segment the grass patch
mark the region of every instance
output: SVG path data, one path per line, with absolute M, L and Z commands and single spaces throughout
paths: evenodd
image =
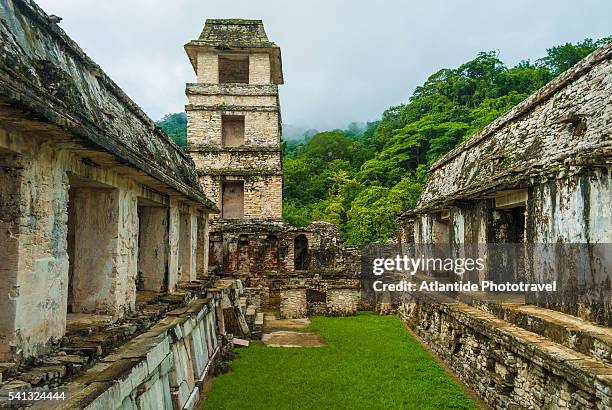
M 309 330 L 319 332 L 325 341 L 326 346 L 315 348 L 271 348 L 255 342 L 248 348 L 238 350 L 240 357 L 232 362 L 233 371 L 215 378 L 205 409 L 297 409 L 342 408 L 467 409 L 478 408 L 458 384 L 404 328 L 399 319 L 393 316 L 380 316 L 370 313 L 361 313 L 357 316 L 341 318 L 314 317 Z

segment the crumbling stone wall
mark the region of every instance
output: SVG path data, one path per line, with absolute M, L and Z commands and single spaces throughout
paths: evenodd
M 554 300 L 544 293 L 527 300 L 602 323 L 611 323 L 612 301 L 611 279 L 612 275 L 605 263 L 594 263 L 605 259 L 606 245 L 612 243 L 612 178 L 612 140 L 609 134 L 612 98 L 608 90 L 612 82 L 612 43 L 608 43 L 587 57 L 441 159 L 433 165 L 416 209 L 405 213 L 400 219 L 401 231 L 400 239 L 428 244 L 439 243 L 441 213 L 448 215 L 448 243 L 464 255 L 469 251 L 476 256 L 487 256 L 479 253 L 478 244 L 511 242 L 530 245 L 545 244 L 558 244 L 566 250 L 557 256 L 554 263 L 538 263 L 527 251 L 520 257 L 526 264 L 516 263 L 512 272 L 500 273 L 492 265 L 466 279 L 509 279 L 548 283 L 556 279 L 559 291 Z M 584 258 L 574 245 L 583 246 L 580 251 L 590 254 L 589 258 Z M 511 234 L 511 227 L 521 231 Z
M 169 256 L 164 289 L 171 292 L 178 279 L 178 249 L 181 244 L 178 210 L 187 206 L 192 219 L 216 211 L 215 205 L 203 195 L 193 163 L 102 71 L 34 2 L 11 0 L 0 4 L 0 39 L 0 181 L 9 182 L 0 184 L 0 226 L 0 250 L 10 250 L 9 265 L 1 268 L 5 279 L 1 286 L 6 297 L 0 298 L 0 356 L 3 361 L 19 360 L 43 354 L 65 333 L 68 310 L 76 313 L 105 314 L 117 319 L 135 309 L 137 283 L 148 275 L 139 273 L 139 206 L 158 206 L 169 212 L 167 247 Z
M 237 272 L 239 265 L 239 251 L 248 253 L 249 269 L 245 272 L 253 276 L 264 275 L 273 273 L 280 274 L 287 274 L 295 272 L 295 254 L 294 249 L 296 236 L 303 235 L 307 238 L 307 253 L 308 265 L 304 272 L 333 274 L 348 277 L 355 277 L 359 275 L 360 269 L 360 255 L 358 250 L 344 247 L 339 238 L 339 232 L 336 226 L 330 223 L 318 221 L 305 228 L 298 228 L 290 227 L 282 222 L 252 221 L 218 221 L 219 232 L 212 235 L 213 246 L 211 250 L 211 265 L 216 271 L 228 273 Z M 248 246 L 244 248 L 239 248 L 239 241 Z
M 356 313 L 360 305 L 361 296 L 357 281 L 328 280 L 319 278 L 312 279 L 289 279 L 287 284 L 280 287 L 280 313 L 282 318 L 301 318 L 313 315 L 348 316 Z
M 293 318 L 303 318 L 308 316 L 307 309 L 306 287 L 292 287 L 290 288 L 285 288 L 280 290 L 280 311 L 281 317 L 290 319 Z
M 542 337 L 502 321 L 476 308 L 459 303 L 448 304 L 431 301 L 416 301 L 400 305 L 399 314 L 403 321 L 435 351 L 458 376 L 461 380 L 477 392 L 490 407 L 498 409 L 519 408 L 556 408 L 560 409 L 581 408 L 607 409 L 612 405 L 611 401 L 609 376 L 599 362 L 583 354 L 562 347 Z

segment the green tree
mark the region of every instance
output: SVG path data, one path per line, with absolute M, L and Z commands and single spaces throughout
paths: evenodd
M 168 114 L 156 123 L 177 145 L 182 146 L 187 146 L 187 117 L 185 111 L 180 113 Z

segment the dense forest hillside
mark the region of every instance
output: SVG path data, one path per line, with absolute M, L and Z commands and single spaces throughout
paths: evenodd
M 588 39 L 576 44 L 566 44 L 548 49 L 545 57 L 535 62 L 523 61 L 511 68 L 507 67 L 494 52 L 481 52 L 473 59 L 454 69 L 442 69 L 431 75 L 421 86 L 417 87 L 406 103 L 386 110 L 378 121 L 366 124 L 353 123 L 344 130 L 334 130 L 315 133 L 308 129 L 301 139 L 284 140 L 284 218 L 296 227 L 306 225 L 313 220 L 323 220 L 333 222 L 339 226 L 346 242 L 353 245 L 386 240 L 396 235 L 396 217 L 403 211 L 415 205 L 422 188 L 429 166 L 451 149 L 468 138 L 601 45 L 612 39 L 612 36 L 595 41 Z M 183 112 L 166 116 L 157 124 L 181 145 L 185 144 L 185 117 Z

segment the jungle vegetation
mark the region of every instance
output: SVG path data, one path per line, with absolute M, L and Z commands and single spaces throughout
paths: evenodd
M 536 61 L 522 61 L 513 67 L 506 66 L 495 52 L 482 52 L 458 67 L 438 70 L 416 88 L 406 103 L 388 108 L 377 121 L 365 124 L 354 123 L 343 129 L 315 132 L 308 130 L 300 139 L 283 140 L 284 198 L 283 215 L 288 222 L 296 226 L 304 226 L 315 220 L 324 220 L 338 224 L 346 244 L 355 245 L 388 240 L 396 235 L 396 217 L 406 210 L 414 207 L 423 186 L 429 167 L 446 153 L 467 139 L 594 50 L 612 39 L 608 37 L 597 40 L 588 39 L 574 44 L 569 43 L 549 48 L 544 57 Z M 183 113 L 166 116 L 157 124 L 180 144 L 185 144 L 183 124 L 187 122 Z

